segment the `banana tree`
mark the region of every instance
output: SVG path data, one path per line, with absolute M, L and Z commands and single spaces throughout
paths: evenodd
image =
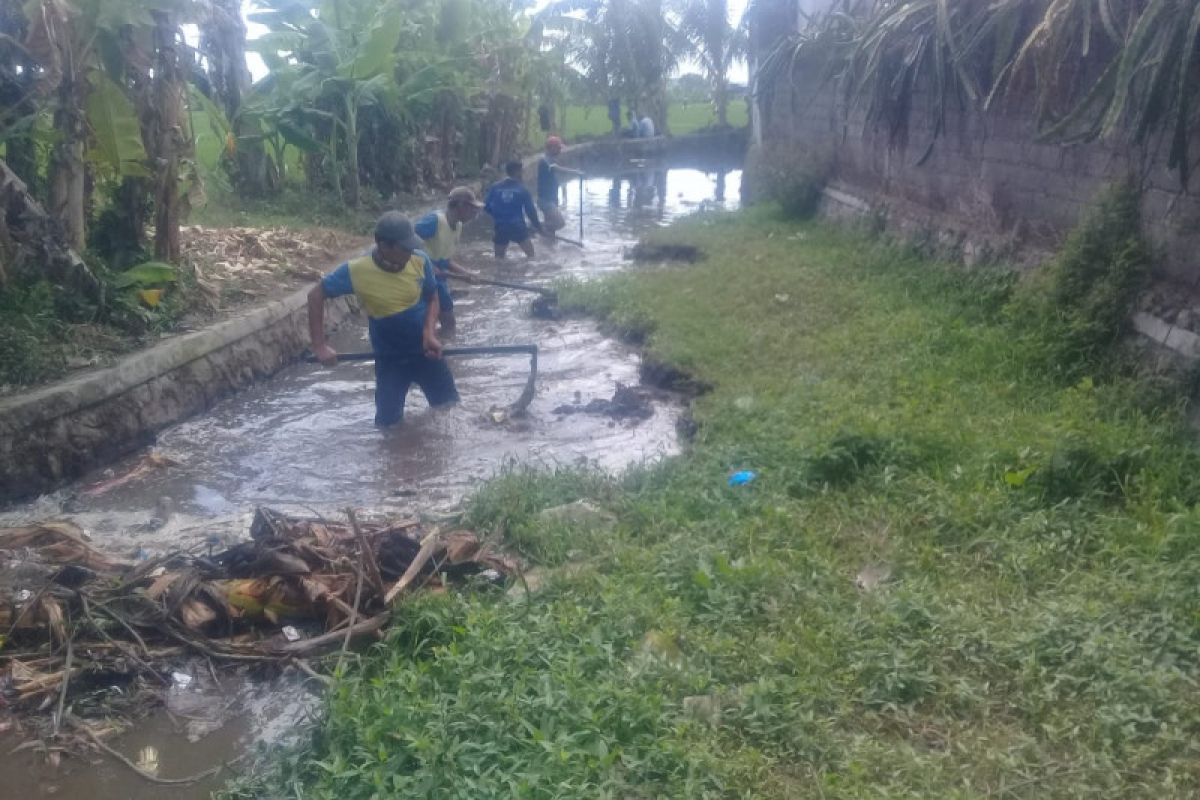
M 56 141 L 50 158 L 49 211 L 61 223 L 69 246 L 81 250 L 86 240 L 85 182 L 89 160 L 117 178 L 147 178 L 149 160 L 136 110 L 123 82 L 131 53 L 130 42 L 152 33 L 155 27 L 154 8 L 170 1 L 136 0 L 30 0 L 23 9 L 29 24 L 24 47 L 39 68 L 36 91 L 40 97 L 50 97 Z
M 31 191 L 36 194 L 38 185 L 37 154 L 38 107 L 34 101 L 35 65 L 29 53 L 21 44 L 27 29 L 27 23 L 20 7 L 15 4 L 0 4 L 0 143 L 4 148 L 9 167 L 26 181 Z
M 317 140 L 310 132 L 314 115 L 308 114 L 302 104 L 294 102 L 283 105 L 276 104 L 276 95 L 287 96 L 287 92 L 279 89 L 277 83 L 281 75 L 276 71 L 246 94 L 233 117 L 227 117 L 224 111 L 193 85 L 191 95 L 193 104 L 205 112 L 212 133 L 225 149 L 225 157 L 234 157 L 246 150 L 263 150 L 264 187 L 270 189 L 281 187 L 287 179 L 287 147 L 292 147 L 303 153 L 325 153 L 326 145 Z
M 209 82 L 236 139 L 236 146 L 230 154 L 233 182 L 239 191 L 255 196 L 263 195 L 271 189 L 272 183 L 261 130 L 253 116 L 240 114 L 251 85 L 251 76 L 246 63 L 246 27 L 242 18 L 240 0 L 208 0 L 206 23 L 201 26 L 201 49 L 207 58 Z
M 250 16 L 252 20 L 271 26 L 274 34 L 257 43 L 255 49 L 276 60 L 292 93 L 291 101 L 300 101 L 314 111 L 329 115 L 328 151 L 336 191 L 341 194 L 340 154 L 344 148 L 346 156 L 346 201 L 354 208 L 360 204 L 361 187 L 358 158 L 359 118 L 362 107 L 394 98 L 395 86 L 396 50 L 409 17 L 394 3 L 375 6 L 359 0 L 332 0 L 312 9 L 284 0 Z

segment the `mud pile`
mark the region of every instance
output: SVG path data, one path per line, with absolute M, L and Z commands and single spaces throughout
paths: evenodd
M 592 414 L 606 416 L 616 420 L 642 420 L 650 418 L 654 414 L 653 397 L 652 392 L 618 382 L 612 399 L 594 398 L 586 404 L 560 405 L 553 410 L 555 414 L 569 415 L 574 414 Z

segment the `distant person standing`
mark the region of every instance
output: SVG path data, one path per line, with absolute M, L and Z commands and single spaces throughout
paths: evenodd
M 509 243 L 517 243 L 528 258 L 532 258 L 535 253 L 529 230 L 529 226 L 539 233 L 543 232 L 531 194 L 521 181 L 522 162 L 514 160 L 505 165 L 506 178 L 492 186 L 487 193 L 484 209 L 494 219 L 495 229 L 493 240 L 496 259 L 505 259 Z M 527 216 L 530 223 L 528 227 L 524 224 Z
M 369 336 L 375 358 L 375 425 L 385 427 L 402 421 L 407 393 L 414 382 L 421 388 L 431 408 L 455 403 L 459 398 L 453 377 L 442 356 L 442 345 L 434 333 L 438 312 L 438 293 L 432 264 L 407 217 L 393 210 L 380 217 L 375 228 L 375 246 L 369 254 L 349 261 L 324 276 L 308 293 L 307 312 L 313 355 L 326 366 L 337 364 L 337 353 L 327 343 L 324 328 L 324 304 L 326 299 L 355 294 L 369 317 Z
M 549 136 L 546 141 L 544 154 L 539 158 L 537 169 L 537 205 L 543 216 L 545 231 L 552 236 L 567 224 L 559 206 L 560 197 L 559 188 L 560 177 L 584 177 L 582 172 L 557 165 L 556 159 L 563 149 L 563 141 L 558 136 Z
M 468 280 L 473 278 L 472 274 L 453 260 L 464 224 L 474 220 L 483 204 L 478 202 L 473 191 L 467 187 L 457 187 L 450 192 L 446 209 L 429 213 L 417 221 L 414 226 L 416 234 L 424 241 L 424 250 L 432 259 L 435 270 L 439 303 L 439 321 L 442 329 L 448 333 L 454 330 L 456 323 L 453 300 L 447 285 L 447 277 L 452 275 Z
M 617 98 L 611 98 L 608 102 L 608 117 L 612 126 L 612 133 L 614 137 L 620 137 L 620 100 Z
M 638 123 L 638 134 L 639 138 L 653 138 L 656 134 L 654 122 L 649 115 L 644 115 Z

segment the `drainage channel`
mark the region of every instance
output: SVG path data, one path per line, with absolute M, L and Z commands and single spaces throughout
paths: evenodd
M 565 413 L 555 410 L 612 398 L 618 386 L 639 387 L 637 352 L 604 336 L 590 320 L 538 320 L 529 314 L 530 295 L 505 288 L 466 285 L 456 302 L 458 330 L 446 345 L 539 344 L 539 387 L 525 417 L 497 423 L 488 412 L 520 395 L 530 369 L 526 357 L 460 359 L 452 364 L 463 401 L 455 408 L 433 411 L 414 390 L 403 426 L 381 431 L 373 427 L 372 365 L 344 363 L 332 368 L 299 364 L 162 433 L 152 452 L 137 453 L 66 488 L 0 514 L 0 526 L 51 517 L 71 519 L 88 531 L 99 548 L 127 557 L 207 542 L 231 542 L 244 536 L 254 506 L 266 505 L 301 514 L 307 508 L 331 515 L 347 505 L 398 514 L 449 512 L 478 484 L 509 464 L 541 466 L 583 465 L 612 471 L 677 453 L 676 424 L 683 409 L 680 399 L 647 387 L 636 388 L 649 412 L 633 417 L 600 413 Z M 613 175 L 583 182 L 584 248 L 537 241 L 538 255 L 529 261 L 514 248 L 506 262 L 494 262 L 486 223 L 469 226 L 460 260 L 488 278 L 545 285 L 565 276 L 586 280 L 633 267 L 623 256 L 644 232 L 702 208 L 737 208 L 741 173 L 733 164 L 704 170 L 642 160 Z M 213 677 L 198 667 L 182 672 L 164 707 L 111 743 L 135 761 L 143 748 L 152 747 L 163 776 L 186 775 L 237 756 L 258 743 L 285 741 L 320 703 L 299 681 L 259 679 L 237 670 Z M 110 759 L 94 764 L 68 758 L 55 770 L 34 749 L 8 755 L 21 738 L 0 732 L 0 766 L 13 797 L 206 798 L 215 782 L 172 787 L 151 785 Z M 362 324 L 346 324 L 332 339 L 341 352 L 370 349 Z M 577 236 L 580 204 L 577 184 L 565 194 L 566 235 Z

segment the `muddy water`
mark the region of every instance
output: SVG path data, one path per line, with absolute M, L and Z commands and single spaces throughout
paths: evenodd
M 251 510 L 259 503 L 299 512 L 309 508 L 327 514 L 349 505 L 389 512 L 430 514 L 452 509 L 469 489 L 510 462 L 545 466 L 583 464 L 611 470 L 673 453 L 680 402 L 664 395 L 654 399 L 654 415 L 639 421 L 617 421 L 601 415 L 553 413 L 556 407 L 611 397 L 617 384 L 638 383 L 638 358 L 631 349 L 603 336 L 590 321 L 541 321 L 529 315 L 529 293 L 464 285 L 455 305 L 459 329 L 446 345 L 536 343 L 540 349 L 538 391 L 524 418 L 497 424 L 487 413 L 518 398 L 530 371 L 527 356 L 507 356 L 452 360 L 462 403 L 448 410 L 430 410 L 416 389 L 410 396 L 404 425 L 382 431 L 373 427 L 373 375 L 370 363 L 344 363 L 332 368 L 296 365 L 160 435 L 155 449 L 175 464 L 147 470 L 138 478 L 98 493 L 87 489 L 137 467 L 146 454 L 137 454 L 54 494 L 0 514 L 0 525 L 49 516 L 69 516 L 87 529 L 100 547 L 127 555 L 244 536 Z M 740 173 L 638 163 L 619 176 L 585 180 L 582 202 L 584 248 L 537 241 L 538 255 L 529 261 L 513 247 L 506 263 L 493 260 L 487 222 L 473 223 L 460 252 L 463 262 L 490 278 L 546 285 L 566 275 L 585 279 L 634 266 L 622 257 L 642 232 L 704 207 L 735 208 L 739 197 Z M 231 676 L 221 692 L 199 678 L 185 689 L 171 690 L 176 701 L 221 711 L 220 719 L 195 722 L 196 713 L 159 713 L 114 744 L 133 759 L 144 744 L 155 743 L 164 777 L 193 773 L 243 752 L 250 743 L 276 737 L 306 713 L 306 693 L 298 682 L 282 688 Z M 212 786 L 153 787 L 107 759 L 100 768 L 73 761 L 51 774 L 35 753 L 3 756 L 16 740 L 0 736 L 0 766 L 7 785 L 0 795 L 108 798 L 205 797 Z M 340 352 L 369 349 L 362 324 L 347 324 L 332 339 Z M 579 237 L 580 203 L 578 181 L 565 191 L 566 236 Z

